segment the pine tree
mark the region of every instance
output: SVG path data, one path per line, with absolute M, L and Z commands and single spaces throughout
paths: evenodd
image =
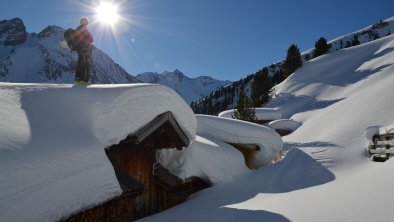
M 287 55 L 282 67 L 285 77 L 287 77 L 295 71 L 300 67 L 302 66 L 302 64 L 301 55 L 298 47 L 294 44 L 292 44 L 287 51 Z
M 254 77 L 254 80 L 252 84 L 251 98 L 255 107 L 259 107 L 263 105 L 264 103 L 268 102 L 269 96 L 269 92 L 272 87 L 272 79 L 269 77 L 268 72 L 268 67 L 267 69 L 266 67 L 256 73 Z
M 354 38 L 352 42 L 352 46 L 355 46 L 360 45 L 360 40 L 359 42 L 358 37 L 355 33 Z
M 313 52 L 313 57 L 315 58 L 319 56 L 323 55 L 327 53 L 331 47 L 331 45 L 329 44 L 327 44 L 327 40 L 323 37 L 320 37 L 315 43 L 315 50 Z
M 255 109 L 253 106 L 253 102 L 245 95 L 243 91 L 241 91 L 239 95 L 239 99 L 236 107 L 236 111 L 235 109 L 234 112 L 233 118 L 245 121 L 251 122 L 255 122 L 256 120 Z

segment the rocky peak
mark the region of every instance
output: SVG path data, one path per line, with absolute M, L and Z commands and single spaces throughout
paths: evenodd
M 181 82 L 184 78 L 185 77 L 183 73 L 177 69 L 172 72 L 165 71 L 162 75 L 166 78 L 174 79 L 178 81 L 179 82 Z
M 49 37 L 53 35 L 63 34 L 65 30 L 63 28 L 53 25 L 49 25 L 51 26 L 48 26 L 38 34 L 38 36 L 41 40 L 42 39 Z
M 15 45 L 23 43 L 26 40 L 27 36 L 26 28 L 23 22 L 20 18 L 13 18 L 15 19 L 8 20 L 4 20 L 0 21 L 0 44 L 7 45 Z

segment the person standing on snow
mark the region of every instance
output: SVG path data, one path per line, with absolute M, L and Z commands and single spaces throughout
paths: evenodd
M 74 84 L 80 84 L 84 85 L 89 84 L 90 71 L 91 61 L 92 47 L 93 37 L 87 28 L 89 21 L 88 17 L 82 17 L 80 20 L 80 26 L 76 30 L 76 35 L 75 45 L 71 49 L 77 51 L 78 55 L 78 62 L 76 70 L 75 80 Z

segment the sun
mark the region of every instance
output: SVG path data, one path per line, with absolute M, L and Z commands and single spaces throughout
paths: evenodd
M 110 2 L 101 2 L 101 4 L 95 9 L 97 17 L 99 21 L 105 24 L 111 25 L 115 25 L 118 22 L 119 18 L 118 9 L 117 5 L 114 4 Z

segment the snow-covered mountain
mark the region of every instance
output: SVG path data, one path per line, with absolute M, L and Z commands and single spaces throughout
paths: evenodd
M 151 72 L 148 72 L 137 75 L 136 78 L 143 82 L 148 83 L 153 83 L 165 85 L 173 89 L 179 93 L 185 100 L 189 104 L 193 101 L 198 100 L 208 95 L 213 91 L 223 86 L 225 86 L 231 83 L 230 81 L 225 81 L 217 80 L 211 77 L 207 76 L 202 76 L 195 78 L 190 78 L 186 76 L 179 70 L 175 70 L 172 72 L 164 72 L 160 74 Z
M 77 58 L 77 54 L 62 46 L 63 34 L 65 30 L 57 26 L 49 26 L 43 30 L 39 34 L 33 33 L 28 33 L 21 19 L 17 18 L 13 19 L 0 21 L 0 82 L 59 83 L 69 83 L 73 82 Z M 100 50 L 94 47 L 92 58 L 93 61 L 91 74 L 93 83 L 131 83 L 139 81 L 128 73 L 108 56 Z

